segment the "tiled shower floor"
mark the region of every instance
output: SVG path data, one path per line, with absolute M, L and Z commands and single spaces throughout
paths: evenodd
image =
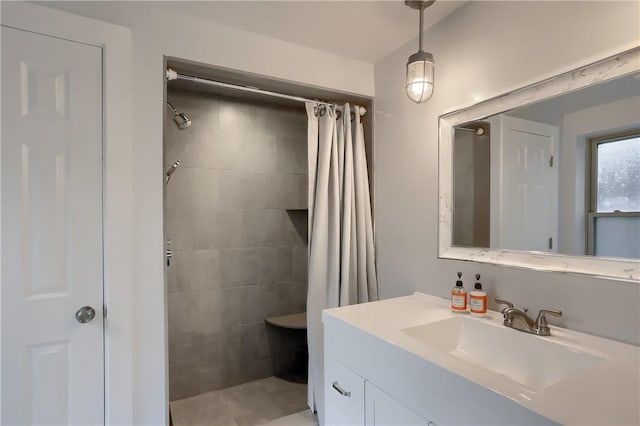
M 318 424 L 314 417 L 310 414 L 307 405 L 307 385 L 288 382 L 275 377 L 271 377 L 185 399 L 170 402 L 170 407 L 172 419 L 174 426 L 243 426 L 266 425 L 309 426 Z

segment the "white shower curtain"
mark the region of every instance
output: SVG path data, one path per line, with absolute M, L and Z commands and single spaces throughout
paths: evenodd
M 308 402 L 311 409 L 317 411 L 320 425 L 324 425 L 323 334 L 321 315 L 323 309 L 376 300 L 378 296 L 374 254 L 373 233 L 368 175 L 364 141 L 364 134 L 358 106 L 354 106 L 354 111 L 351 115 L 349 103 L 342 107 L 322 106 L 309 101 L 306 105 L 308 120 L 309 202 L 309 254 L 307 316 L 307 326 L 309 353 L 309 371 Z

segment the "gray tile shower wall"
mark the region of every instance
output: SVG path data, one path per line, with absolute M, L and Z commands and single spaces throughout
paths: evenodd
M 295 110 L 184 91 L 170 91 L 168 98 L 178 110 L 187 114 L 193 120 L 190 128 L 180 131 L 169 121 L 165 127 L 165 159 L 167 167 L 178 159 L 182 162 L 167 185 L 165 208 L 165 231 L 174 253 L 171 265 L 167 270 L 169 339 L 170 400 L 180 399 L 273 375 L 273 366 L 264 321 L 265 317 L 305 311 L 307 282 L 307 176 L 306 115 L 302 106 Z

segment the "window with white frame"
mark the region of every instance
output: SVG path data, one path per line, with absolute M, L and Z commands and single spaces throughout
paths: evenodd
M 589 207 L 587 215 L 587 254 L 610 257 L 640 258 L 640 128 L 629 131 L 597 137 L 589 138 L 590 152 L 588 168 L 590 176 L 589 191 Z

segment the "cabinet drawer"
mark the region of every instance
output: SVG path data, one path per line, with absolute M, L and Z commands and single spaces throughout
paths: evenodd
M 364 392 L 365 382 L 363 378 L 345 366 L 330 357 L 325 357 L 325 421 L 326 426 L 357 426 L 364 425 Z

